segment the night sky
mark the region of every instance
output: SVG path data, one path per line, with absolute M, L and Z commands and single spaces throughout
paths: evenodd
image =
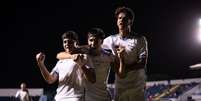
M 61 35 L 68 30 L 73 30 L 79 33 L 80 44 L 86 44 L 86 31 L 93 27 L 99 27 L 103 29 L 107 35 L 114 34 L 117 32 L 115 19 L 114 18 L 114 12 L 117 7 L 122 5 L 127 6 L 134 10 L 135 16 L 133 30 L 138 33 L 144 35 L 148 39 L 149 57 L 147 67 L 148 80 L 182 79 L 184 78 L 201 77 L 201 70 L 191 71 L 188 66 L 201 62 L 201 43 L 197 42 L 195 37 L 196 33 L 198 19 L 201 18 L 201 0 L 124 0 L 62 0 L 19 0 L 17 1 L 8 1 L 1 6 L 1 42 L 3 48 L 1 48 L 1 66 L 0 77 L 1 79 L 0 88 L 14 88 L 19 86 L 20 82 L 25 81 L 29 87 L 47 87 L 48 84 L 44 81 L 36 64 L 35 55 L 40 51 L 46 53 L 46 59 L 45 63 L 47 66 L 49 71 L 53 68 L 57 60 L 55 57 L 58 52 L 62 51 L 62 46 Z

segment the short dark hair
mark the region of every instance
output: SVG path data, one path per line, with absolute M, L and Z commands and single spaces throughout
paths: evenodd
M 89 30 L 88 33 L 88 37 L 92 36 L 100 39 L 104 39 L 105 38 L 105 34 L 103 30 L 100 28 L 93 28 Z
M 66 38 L 72 39 L 78 41 L 78 34 L 74 31 L 68 31 L 62 34 L 62 40 L 64 40 Z
M 132 20 L 133 23 L 135 15 L 133 11 L 133 10 L 127 7 L 123 6 L 122 7 L 118 7 L 115 12 L 115 16 L 117 20 L 119 14 L 121 13 L 125 13 L 128 18 Z

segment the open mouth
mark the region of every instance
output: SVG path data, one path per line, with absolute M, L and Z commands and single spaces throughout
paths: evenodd
M 121 22 L 118 24 L 121 26 L 125 26 L 125 23 Z
M 65 49 L 69 49 L 70 47 L 66 45 L 65 47 L 64 45 Z
M 68 48 L 68 46 L 66 45 L 63 47 Z

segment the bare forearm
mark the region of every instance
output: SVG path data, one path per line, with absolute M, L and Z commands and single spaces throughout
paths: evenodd
M 126 76 L 125 69 L 125 65 L 122 58 L 116 57 L 115 60 L 114 64 L 113 62 L 111 66 L 112 66 L 112 67 L 115 71 L 118 76 L 118 77 L 123 78 Z
M 118 74 L 120 78 L 125 78 L 126 74 L 125 71 L 125 62 L 124 64 L 123 59 L 119 59 L 119 65 Z
M 41 64 L 38 64 L 40 71 L 43 77 L 48 84 L 50 84 L 54 83 L 52 76 L 51 74 L 50 76 L 50 74 L 46 67 L 43 63 L 39 63 Z

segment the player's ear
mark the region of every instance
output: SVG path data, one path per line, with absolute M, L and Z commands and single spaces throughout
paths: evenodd
M 103 39 L 100 40 L 102 45 L 103 42 Z
M 78 44 L 80 43 L 76 42 L 75 41 L 74 45 L 77 49 L 79 46 Z
M 129 18 L 128 23 L 131 27 L 133 25 L 133 21 L 130 19 Z

